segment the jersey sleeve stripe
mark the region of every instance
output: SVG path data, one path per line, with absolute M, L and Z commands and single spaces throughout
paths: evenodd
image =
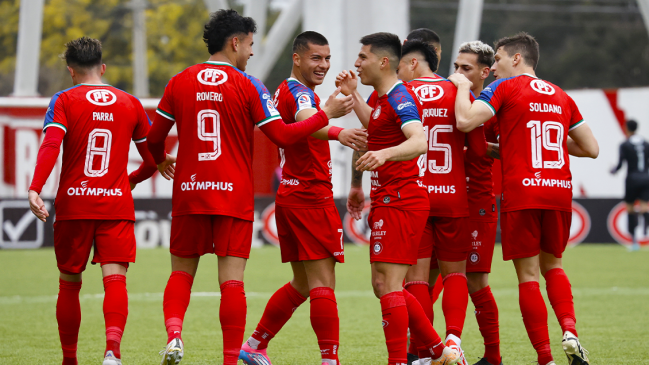
M 571 131 L 576 128 L 584 124 L 584 120 L 583 119 L 581 120 L 580 121 L 575 123 L 569 127 L 569 131 Z
M 493 115 L 495 116 L 496 112 L 494 107 L 488 102 L 484 100 L 480 99 L 476 99 L 475 101 L 478 101 L 483 103 L 488 106 Z
M 401 128 L 402 130 L 404 126 L 411 123 L 415 122 L 420 123 L 422 123 L 421 120 L 417 119 L 412 119 L 401 123 Z
M 147 139 L 148 138 L 144 137 L 140 139 L 134 139 L 134 141 L 133 139 L 134 143 L 138 144 L 139 143 L 145 142 Z
M 260 127 L 271 122 L 275 120 L 279 120 L 282 118 L 279 116 L 270 116 L 255 124 L 259 127 Z
M 163 109 L 157 108 L 156 112 L 166 118 L 170 120 L 175 121 L 175 117 L 171 114 L 162 110 Z
M 48 127 L 55 127 L 59 128 L 63 130 L 67 133 L 67 128 L 63 125 L 59 123 L 52 122 L 47 124 L 46 124 L 43 129 L 44 132 Z

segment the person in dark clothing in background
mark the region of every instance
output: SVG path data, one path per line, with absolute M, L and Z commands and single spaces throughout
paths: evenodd
M 635 120 L 628 120 L 626 124 L 628 139 L 620 145 L 620 156 L 618 165 L 610 173 L 615 174 L 622 166 L 625 160 L 627 164 L 627 175 L 625 185 L 625 195 L 624 199 L 627 205 L 628 219 L 628 229 L 633 241 L 631 248 L 632 251 L 638 250 L 639 246 L 637 238 L 635 236 L 635 228 L 638 226 L 639 214 L 643 214 L 644 231 L 646 236 L 649 225 L 649 215 L 647 203 L 649 199 L 649 143 L 642 137 L 636 133 L 638 124 Z M 635 206 L 635 201 L 639 201 L 640 210 L 636 213 Z

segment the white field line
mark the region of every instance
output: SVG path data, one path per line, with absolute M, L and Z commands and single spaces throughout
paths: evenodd
M 610 288 L 581 288 L 573 289 L 573 296 L 578 297 L 605 296 L 649 296 L 649 287 L 630 288 L 620 287 L 614 287 Z M 17 295 L 13 296 L 0 296 L 0 305 L 32 304 L 35 303 L 51 303 L 57 301 L 57 295 L 37 296 L 24 296 Z M 139 302 L 162 301 L 163 293 L 129 293 L 128 297 L 130 302 Z M 373 298 L 374 294 L 372 290 L 356 291 L 336 291 L 337 298 Z M 492 291 L 495 297 L 518 297 L 518 289 L 511 289 L 493 289 Z M 207 298 L 220 297 L 220 292 L 192 292 L 191 296 L 196 299 Z M 274 293 L 268 292 L 246 292 L 247 298 L 254 299 L 268 299 Z M 105 294 L 100 293 L 96 294 L 84 294 L 80 296 L 80 302 L 103 300 Z

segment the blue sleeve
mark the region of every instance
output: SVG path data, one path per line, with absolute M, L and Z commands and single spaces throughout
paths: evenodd
M 388 101 L 398 117 L 399 116 L 401 128 L 410 123 L 415 122 L 421 123 L 421 118 L 417 104 L 419 101 L 414 99 L 407 90 L 404 85 L 398 85 L 388 96 Z
M 264 84 L 258 79 L 252 76 L 246 74 L 246 76 L 250 81 L 255 88 L 257 93 L 257 96 L 261 104 L 264 113 L 266 118 L 276 117 L 275 116 L 279 117 L 279 114 L 275 107 L 270 94 L 268 90 Z
M 47 124 L 53 123 L 54 119 L 54 109 L 57 101 L 62 91 L 60 91 L 55 94 L 51 99 L 47 109 L 44 121 L 43 129 L 44 129 L 49 125 Z
M 290 81 L 288 85 L 289 90 L 294 99 L 295 105 L 295 117 L 301 110 L 312 109 L 317 109 L 314 91 L 309 88 L 299 83 L 300 82 Z

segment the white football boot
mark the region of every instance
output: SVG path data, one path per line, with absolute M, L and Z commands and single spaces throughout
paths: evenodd
M 465 358 L 464 353 L 460 346 L 461 342 L 461 341 L 457 336 L 450 334 L 452 335 L 448 335 L 445 342 L 445 346 L 449 347 L 455 351 L 459 354 L 459 358 L 457 362 L 457 364 L 462 365 L 468 365 L 468 364 Z
M 163 356 L 160 365 L 175 365 L 179 364 L 182 359 L 184 355 L 184 348 L 182 340 L 178 338 L 171 340 L 167 346 L 165 350 L 161 351 L 159 354 Z
M 114 351 L 107 351 L 104 359 L 102 365 L 122 365 L 122 363 L 120 359 L 116 358 L 113 352 Z
M 579 339 L 575 335 L 568 331 L 566 331 L 563 336 L 562 345 L 564 351 L 568 359 L 570 365 L 589 365 L 590 363 L 588 357 L 588 351 L 581 346 Z

